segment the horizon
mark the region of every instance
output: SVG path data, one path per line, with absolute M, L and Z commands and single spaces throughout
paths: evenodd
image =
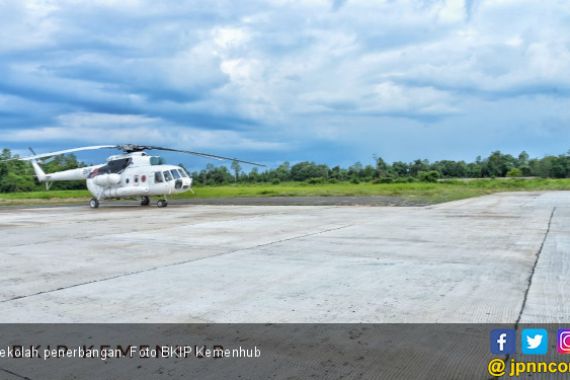
M 151 156 L 158 156 L 164 158 L 166 163 L 183 165 L 190 172 L 199 172 L 206 169 L 210 164 L 216 167 L 226 166 L 229 170 L 233 161 L 229 160 L 221 161 L 179 153 L 159 152 L 147 153 Z M 430 160 L 430 159 L 418 157 L 410 160 L 399 160 L 391 161 L 379 156 L 376 158 L 382 158 L 386 164 L 391 165 L 400 162 L 407 164 L 412 164 L 417 160 L 429 162 L 431 164 L 444 161 L 457 162 L 464 162 L 465 164 L 476 163 L 479 157 L 482 162 L 486 160 L 493 154 L 497 152 L 505 156 L 509 155 L 516 159 L 523 153 L 528 154 L 528 160 L 541 160 L 547 157 L 570 156 L 570 149 L 564 152 L 535 156 L 524 150 L 514 154 L 498 150 L 494 150 L 484 155 L 479 155 L 471 159 L 456 159 L 445 158 Z M 348 169 L 353 165 L 360 164 L 364 167 L 369 165 L 374 167 L 377 161 L 373 157 L 368 161 L 356 161 L 345 164 L 329 163 L 314 160 L 282 161 L 263 167 L 258 167 L 245 163 L 240 163 L 241 171 L 249 174 L 254 167 L 260 172 L 274 170 L 279 166 L 286 163 L 291 167 L 299 163 L 308 162 L 318 165 L 326 165 L 330 168 L 339 167 L 342 169 Z M 115 153 L 106 155 L 101 153 L 101 151 L 84 151 L 73 153 L 79 163 L 89 166 L 103 163 L 107 157 L 121 155 L 121 153 Z M 183 156 L 190 157 L 189 161 L 197 160 L 205 163 L 200 166 L 190 166 L 182 161 L 174 158 Z M 9 149 L 12 157 L 16 155 L 23 157 L 31 155 L 28 149 L 20 154 L 6 147 L 0 147 L 0 151 L 3 149 Z M 91 156 L 91 160 L 82 159 L 81 156 Z M 103 151 L 113 151 L 113 149 L 104 149 Z

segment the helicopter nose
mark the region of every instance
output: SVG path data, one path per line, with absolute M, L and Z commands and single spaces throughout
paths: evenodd
M 191 186 L 192 181 L 191 178 L 180 178 L 175 180 L 174 183 L 174 190 L 177 191 L 184 191 L 188 190 Z

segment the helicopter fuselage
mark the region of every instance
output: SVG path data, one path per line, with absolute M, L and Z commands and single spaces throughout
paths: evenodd
M 141 152 L 112 156 L 108 159 L 106 164 L 90 168 L 87 178 L 87 186 L 92 195 L 99 200 L 111 198 L 165 196 L 185 192 L 191 190 L 192 179 L 184 169 L 178 166 L 164 164 L 158 156 L 150 156 Z

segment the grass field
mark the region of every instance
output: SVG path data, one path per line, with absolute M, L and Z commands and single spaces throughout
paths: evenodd
M 190 192 L 178 195 L 176 199 L 193 198 L 250 197 L 298 196 L 394 196 L 424 203 L 437 203 L 473 197 L 497 192 L 512 191 L 561 190 L 570 190 L 570 179 L 482 179 L 466 181 L 449 181 L 434 183 L 402 183 L 382 184 L 362 183 L 358 184 L 346 183 L 327 184 L 283 183 L 274 185 L 270 184 L 209 186 L 200 186 L 194 187 L 194 195 Z M 0 205 L 78 203 L 87 201 L 91 195 L 85 190 L 75 190 L 71 191 L 48 191 L 0 194 Z

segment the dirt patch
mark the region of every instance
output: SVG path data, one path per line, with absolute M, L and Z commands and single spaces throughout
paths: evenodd
M 328 196 L 324 197 L 314 196 L 306 197 L 246 197 L 224 198 L 197 198 L 171 201 L 175 203 L 205 205 L 260 205 L 277 206 L 281 205 L 286 206 L 399 206 L 397 207 L 423 206 L 428 204 L 427 202 L 418 200 L 412 200 L 399 197 L 383 196 Z
M 173 199 L 169 201 L 170 206 L 181 205 L 224 205 L 247 206 L 380 206 L 405 207 L 424 206 L 430 204 L 429 202 L 392 196 L 308 196 L 304 197 L 239 197 L 217 198 L 205 198 Z M 0 209 L 10 210 L 14 208 L 29 207 L 82 206 L 87 206 L 87 200 L 79 199 L 58 199 L 40 200 L 36 199 L 24 200 L 19 200 L 12 202 L 0 202 Z M 134 206 L 139 204 L 138 200 L 107 200 L 102 202 L 102 207 L 117 206 Z M 151 204 L 155 205 L 155 199 Z

